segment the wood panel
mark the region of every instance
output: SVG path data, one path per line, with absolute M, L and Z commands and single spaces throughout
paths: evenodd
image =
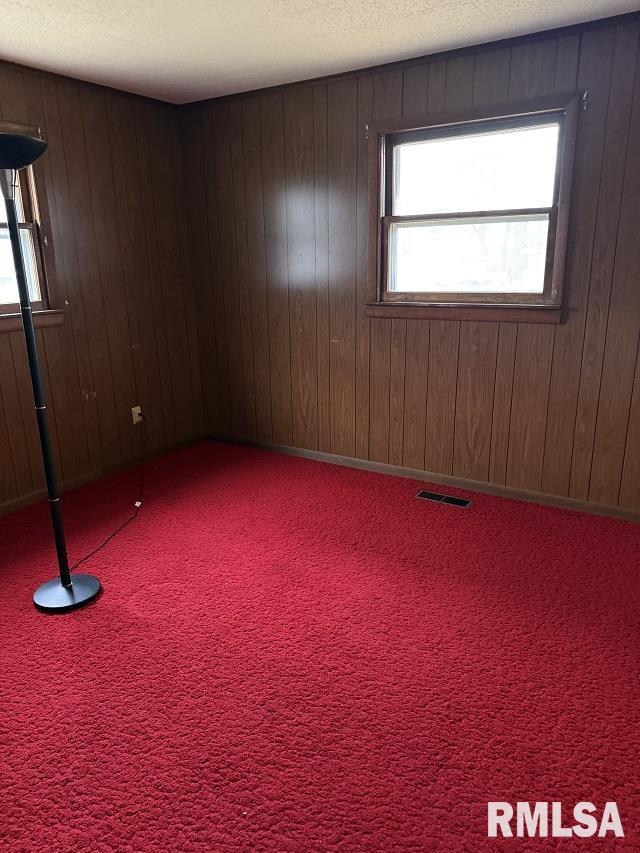
M 98 470 L 103 466 L 96 399 L 90 391 L 93 386 L 93 373 L 75 241 L 70 214 L 72 199 L 67 173 L 66 156 L 59 107 L 59 82 L 45 78 L 42 87 L 46 132 L 49 145 L 47 156 L 40 161 L 43 165 L 50 219 L 50 230 L 54 253 L 48 260 L 49 271 L 54 264 L 55 280 L 48 285 L 58 291 L 52 295 L 65 310 L 65 320 L 60 334 L 63 357 L 65 381 L 58 383 L 67 390 L 60 392 L 68 396 L 63 403 L 65 411 L 74 411 L 70 407 L 75 402 L 75 417 L 68 419 L 65 432 L 72 441 L 70 456 L 78 459 L 78 475 L 87 470 Z M 67 462 L 60 472 L 64 478 L 75 478 L 72 469 Z M 45 345 L 47 349 L 50 336 L 46 336 Z M 78 398 L 81 404 L 81 413 L 77 407 Z M 82 452 L 86 444 L 87 456 Z
M 456 398 L 455 438 L 454 443 L 453 474 L 464 477 L 483 481 L 488 479 L 490 456 L 491 424 L 492 420 L 498 337 L 498 328 L 496 324 L 463 322 L 460 329 Z
M 314 110 L 314 202 L 315 224 L 315 278 L 316 300 L 316 339 L 318 374 L 318 444 L 321 451 L 330 452 L 331 446 L 330 352 L 329 275 L 329 215 L 328 192 L 328 94 L 326 85 L 313 86 Z
M 358 106 L 357 125 L 358 129 L 357 152 L 356 242 L 356 305 L 363 304 L 367 299 L 367 287 L 369 242 L 367 213 L 368 207 L 368 152 L 366 128 L 373 116 L 374 77 L 363 77 L 358 80 Z M 364 312 L 356 310 L 356 404 L 355 419 L 356 437 L 355 456 L 367 460 L 369 453 L 370 411 L 370 338 L 371 322 Z
M 314 163 L 314 111 L 313 90 L 306 88 L 285 93 L 284 100 L 285 176 L 287 212 L 287 257 L 289 280 L 289 315 L 291 354 L 292 440 L 294 445 L 316 449 L 318 445 L 317 398 L 318 389 L 317 368 L 315 274 L 315 232 Z
M 114 252 L 114 247 L 120 248 L 120 242 L 106 112 L 103 93 L 87 89 L 82 91 L 79 104 L 84 128 L 84 148 L 86 156 L 86 172 L 82 173 L 83 188 L 87 190 L 88 215 L 83 215 L 87 227 L 82 236 L 91 253 L 87 260 L 97 271 L 91 286 L 99 287 L 102 301 L 101 330 L 106 335 L 102 342 L 101 359 L 109 363 L 111 384 L 108 389 L 110 409 L 114 414 L 113 424 L 114 454 L 109 460 L 110 464 L 116 464 L 120 458 L 131 458 L 137 451 L 137 435 L 128 428 L 131 407 L 136 405 L 135 375 L 133 371 L 132 344 L 130 335 L 121 251 Z
M 204 165 L 202 175 L 205 185 L 204 209 L 190 211 L 191 216 L 205 215 L 205 236 L 208 253 L 209 276 L 205 276 L 196 282 L 196 292 L 202 294 L 209 280 L 221 281 L 222 271 L 219 243 L 218 219 L 220 214 L 217 193 L 217 184 L 216 175 L 218 168 L 216 161 L 211 110 L 205 110 L 202 115 L 202 139 L 204 147 L 203 156 Z M 215 336 L 215 350 L 219 389 L 220 432 L 224 435 L 231 431 L 231 401 L 229 359 L 226 330 L 224 292 L 217 290 L 209 294 L 211 312 L 213 316 L 210 327 Z M 211 389 L 207 387 L 205 397 L 211 396 Z M 199 299 L 200 305 L 204 298 L 200 295 Z M 183 125 L 183 140 L 186 130 Z M 192 247 L 194 238 L 192 234 Z M 193 247 L 191 253 L 193 257 Z
M 247 217 L 244 178 L 244 162 L 242 146 L 243 129 L 242 120 L 242 105 L 239 101 L 229 105 L 229 125 L 232 189 L 232 199 L 230 207 L 233 212 L 233 222 L 236 254 L 235 263 L 237 282 L 237 300 L 240 323 L 241 361 L 242 366 L 245 432 L 246 437 L 256 437 L 256 427 L 255 381 L 251 314 L 250 285 L 248 271 Z
M 625 175 L 619 168 L 620 161 L 624 161 L 628 142 L 630 117 L 634 85 L 634 70 L 639 29 L 630 27 L 617 29 L 610 41 L 609 50 L 615 49 L 610 84 L 610 94 L 606 122 L 595 139 L 596 144 L 604 139 L 601 161 L 600 188 L 596 206 L 592 204 L 592 218 L 595 222 L 589 273 L 588 303 L 582 307 L 585 328 L 579 371 L 576 424 L 574 433 L 570 485 L 570 494 L 580 499 L 588 498 L 591 466 L 611 297 L 612 276 L 617 243 L 616 237 L 620 223 L 621 199 Z
M 269 345 L 269 321 L 266 270 L 265 233 L 262 176 L 260 110 L 260 101 L 256 98 L 242 102 L 242 134 L 244 169 L 244 188 L 246 208 L 247 252 L 250 300 L 255 402 L 256 431 L 259 439 L 265 441 L 271 440 L 272 432 L 270 354 Z
M 288 255 L 284 155 L 283 116 L 283 100 L 280 93 L 261 97 L 261 144 L 263 184 L 263 200 L 268 302 L 273 440 L 285 444 L 292 444 L 292 424 L 291 367 L 289 321 L 289 287 L 287 261 Z M 230 339 L 230 364 L 236 359 Z M 224 206 L 219 215 L 224 216 Z
M 185 179 L 182 151 L 180 122 L 173 115 L 169 123 L 169 134 L 171 154 L 171 173 L 175 206 L 175 223 L 178 240 L 178 273 L 179 291 L 176 306 L 177 316 L 184 312 L 184 324 L 180 326 L 186 339 L 184 343 L 184 363 L 189 363 L 189 371 L 185 383 L 190 392 L 191 409 L 186 424 L 187 434 L 200 435 L 204 429 L 204 410 L 198 334 L 196 297 L 194 286 L 187 218 L 187 205 L 184 191 Z
M 50 146 L 47 154 L 36 164 L 52 304 L 64 312 L 63 326 L 38 331 L 43 374 L 46 382 L 56 461 L 62 482 L 77 482 L 141 457 L 141 431 L 131 421 L 130 407 L 140 403 L 145 414 L 146 452 L 157 451 L 202 433 L 200 363 L 194 332 L 189 333 L 189 313 L 195 317 L 189 262 L 180 238 L 178 183 L 182 164 L 174 149 L 180 127 L 177 109 L 118 92 L 0 63 L 0 115 L 2 119 L 40 127 Z M 0 333 L 0 509 L 35 495 L 44 486 L 22 332 Z M 148 120 L 150 110 L 165 139 L 150 144 Z
M 195 312 L 196 342 L 203 372 L 207 378 L 207 392 L 203 400 L 204 429 L 211 433 L 220 433 L 224 431 L 221 413 L 222 392 L 220 378 L 220 367 L 217 355 L 217 335 L 213 293 L 210 287 L 201 285 L 208 280 L 210 269 L 210 257 L 204 155 L 204 124 L 202 115 L 193 113 L 185 116 L 180 128 L 180 137 L 185 179 L 186 224 L 189 236 L 187 247 L 191 260 L 194 290 L 194 309 L 196 297 L 199 309 Z M 258 437 L 266 441 L 269 434 L 258 433 Z
M 638 271 L 640 267 L 640 242 L 638 238 L 638 222 L 640 218 L 640 157 L 636 156 L 640 148 L 640 73 L 636 68 L 636 80 L 629 132 L 627 168 L 625 172 L 617 244 L 613 274 L 605 345 L 588 498 L 596 502 L 611 504 L 618 503 L 625 457 L 625 448 L 629 450 L 627 441 L 640 333 L 640 300 L 638 296 Z
M 222 103 L 211 108 L 215 159 L 215 186 L 213 202 L 218 208 L 217 225 L 220 266 L 221 299 L 224 306 L 224 324 L 221 332 L 226 338 L 227 352 L 230 356 L 227 363 L 229 381 L 230 427 L 234 434 L 242 436 L 247 435 L 247 423 L 245 397 L 246 368 L 245 343 L 240 309 L 239 282 L 237 263 L 237 244 L 242 245 L 245 237 L 236 220 L 235 209 L 239 203 L 234 194 L 234 176 L 232 168 L 232 153 L 237 147 L 235 138 L 231 141 L 230 114 L 230 104 Z M 287 377 L 290 368 L 287 364 Z
M 329 364 L 331 434 L 331 452 L 351 456 L 355 455 L 355 320 L 356 298 L 356 219 L 357 155 L 358 134 L 357 121 L 357 81 L 350 79 L 330 84 L 328 88 L 327 152 L 329 327 L 330 341 Z

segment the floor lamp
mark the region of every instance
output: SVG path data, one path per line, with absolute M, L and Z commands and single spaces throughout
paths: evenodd
M 37 344 L 21 247 L 15 200 L 15 193 L 18 170 L 29 166 L 45 152 L 47 145 L 45 141 L 37 137 L 14 132 L 0 132 L 0 184 L 6 207 L 7 221 L 15 269 L 40 441 L 44 467 L 59 570 L 59 577 L 42 584 L 35 592 L 33 598 L 36 607 L 44 611 L 57 613 L 71 610 L 95 598 L 101 589 L 100 581 L 90 574 L 70 573 L 47 418 L 45 400 L 38 357 Z

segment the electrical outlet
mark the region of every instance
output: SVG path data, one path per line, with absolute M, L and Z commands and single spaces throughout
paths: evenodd
M 143 418 L 141 406 L 137 405 L 139 406 L 132 407 L 131 412 L 133 424 L 136 425 L 142 422 Z

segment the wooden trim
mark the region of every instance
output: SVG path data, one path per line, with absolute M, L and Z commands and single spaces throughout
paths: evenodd
M 47 498 L 47 492 L 45 488 L 22 495 L 19 497 L 0 504 L 0 516 L 13 512 Z M 104 476 L 103 472 L 92 472 L 87 474 L 66 482 L 58 484 L 61 493 L 72 490 Z
M 41 296 L 51 310 L 57 308 L 62 302 L 58 295 L 55 249 L 52 237 L 52 228 L 46 177 L 43 165 L 39 160 L 28 169 L 29 188 L 31 195 L 31 203 L 35 204 L 34 217 L 34 238 L 41 274 Z
M 613 506 L 601 505 L 562 496 L 551 495 L 508 486 L 504 486 L 443 474 L 408 468 L 401 466 L 360 459 L 301 448 L 270 443 L 232 438 L 208 436 L 209 440 L 255 448 L 281 454 L 305 458 L 321 462 L 431 483 L 448 485 L 469 491 L 581 512 L 601 516 L 608 516 L 640 524 L 640 512 Z
M 41 131 L 40 127 L 31 125 L 24 125 L 20 123 L 5 121 L 0 121 L 0 133 L 12 133 L 28 135 L 37 138 L 41 138 Z
M 178 449 L 186 447 L 208 438 L 207 436 L 196 436 L 185 441 L 177 442 L 165 447 L 148 451 L 136 457 L 115 465 L 105 467 L 99 470 L 95 470 L 69 480 L 58 482 L 60 493 L 66 493 L 89 483 L 111 476 L 136 465 L 140 465 Z M 0 516 L 7 514 L 47 498 L 46 487 L 5 502 L 0 504 Z
M 476 127 L 478 133 L 489 133 L 494 130 L 521 129 L 531 127 L 535 128 L 559 122 L 557 116 L 564 117 L 565 96 L 552 95 L 545 98 L 525 99 L 520 101 L 521 111 L 513 114 L 503 114 L 493 117 L 493 110 L 486 106 L 469 106 L 466 110 L 461 108 L 452 108 L 434 113 L 414 114 L 405 119 L 411 126 L 407 129 L 394 130 L 395 123 L 388 120 L 379 120 L 371 123 L 371 128 L 375 131 L 388 122 L 393 127 L 389 132 L 381 130 L 393 149 L 407 143 L 422 142 L 473 135 Z M 422 115 L 431 116 L 436 122 L 422 124 Z M 453 122 L 443 120 L 452 115 L 460 116 L 461 120 Z M 468 119 L 471 112 L 477 110 L 480 117 Z M 518 101 L 507 102 L 517 107 Z M 561 105 L 556 109 L 557 104 Z
M 553 256 L 554 252 L 557 214 L 556 207 L 546 208 L 512 210 L 446 214 L 424 214 L 408 216 L 384 216 L 381 221 L 381 265 L 385 274 L 379 283 L 380 303 L 415 303 L 456 306 L 473 305 L 507 305 L 515 307 L 531 305 L 535 306 L 560 307 L 561 288 L 557 294 L 553 288 L 554 275 Z M 547 219 L 547 243 L 543 287 L 543 291 L 518 293 L 511 291 L 483 291 L 475 293 L 468 291 L 401 291 L 390 288 L 392 275 L 390 250 L 392 226 L 396 223 L 457 223 L 482 220 L 493 222 L 507 221 L 512 222 L 517 219 Z
M 375 318 L 408 319 L 465 320 L 479 322 L 514 322 L 559 324 L 564 322 L 561 308 L 542 305 L 502 305 L 477 303 L 437 304 L 431 304 L 416 302 L 374 302 L 365 304 L 364 311 L 366 316 Z
M 63 325 L 64 319 L 64 312 L 61 310 L 47 310 L 33 311 L 33 317 L 34 325 L 36 329 L 50 328 Z M 0 333 L 17 331 L 23 328 L 21 313 L 13 313 L 11 314 L 0 314 Z
M 466 211 L 444 212 L 424 214 L 396 215 L 387 215 L 382 218 L 390 224 L 397 223 L 443 222 L 472 219 L 486 219 L 499 221 L 503 219 L 521 218 L 540 216 L 549 216 L 553 207 L 539 207 L 537 208 L 521 208 L 498 210 Z
M 640 20 L 640 11 L 634 11 L 617 15 L 573 24 L 553 29 L 538 31 L 491 41 L 477 43 L 458 48 L 434 52 L 413 57 L 328 75 L 280 84 L 260 89 L 256 89 L 175 105 L 179 113 L 204 107 L 211 104 L 272 94 L 296 87 L 314 86 L 354 78 L 374 75 L 399 69 L 403 70 L 427 63 L 459 58 L 527 44 L 532 42 L 552 40 L 586 32 L 605 27 L 623 26 Z
M 10 315 L 20 315 L 21 311 L 20 302 L 14 303 L 7 303 L 0 305 L 0 317 Z M 31 301 L 31 308 L 33 312 L 48 310 L 48 306 L 41 299 L 39 300 Z
M 33 164 L 18 173 L 18 183 L 24 218 L 18 223 L 19 230 L 30 230 L 33 247 L 40 298 L 31 302 L 33 312 L 54 308 L 51 296 L 50 280 L 55 277 L 49 273 L 45 254 L 45 245 L 50 249 L 50 241 L 42 236 L 42 216 L 49 223 L 48 205 L 44 179 L 40 172 L 37 185 Z M 4 129 L 12 129 L 18 132 L 30 134 L 37 137 L 41 136 L 41 129 L 10 122 L 0 122 L 0 132 Z M 19 307 L 4 306 L 0 308 L 0 315 L 8 313 L 16 313 Z M 49 270 L 56 269 L 52 257 Z M 0 229 L 8 229 L 8 224 L 2 223 Z M 42 200 L 39 196 L 38 190 L 41 190 Z
M 46 184 L 43 173 L 40 169 L 36 180 L 34 164 L 22 171 L 26 180 L 21 183 L 21 195 L 25 209 L 25 216 L 29 215 L 29 224 L 32 236 L 39 283 L 40 302 L 49 309 L 56 307 L 51 298 L 51 289 L 50 284 L 53 277 L 49 272 L 56 267 L 53 262 L 48 265 L 45 255 L 45 244 L 50 247 L 50 241 L 42 237 L 42 217 L 49 221 L 48 203 L 46 191 Z
M 375 137 L 386 136 L 393 137 L 415 132 L 417 134 L 424 131 L 425 138 L 429 138 L 436 132 L 443 131 L 444 135 L 454 135 L 456 131 L 465 132 L 469 125 L 480 124 L 490 128 L 512 120 L 519 124 L 521 119 L 524 123 L 539 117 L 549 118 L 555 113 L 565 114 L 570 104 L 577 100 L 577 93 L 573 91 L 562 94 L 517 100 L 489 105 L 445 110 L 418 114 L 403 118 L 386 118 L 370 122 L 368 126 L 369 132 L 369 142 L 376 142 Z M 392 138 L 393 145 L 399 143 Z
M 34 221 L 30 228 L 33 242 L 35 259 L 39 281 L 38 280 L 40 297 L 40 301 L 44 306 L 51 307 L 51 302 L 49 294 L 48 278 L 45 263 L 40 227 L 38 222 Z
M 23 204 L 27 198 L 29 220 L 27 217 L 27 210 L 25 210 L 25 220 L 18 224 L 19 231 L 30 231 L 32 241 L 39 295 L 39 299 L 31 301 L 32 311 L 43 310 L 51 305 L 41 237 L 41 229 L 38 221 L 30 218 L 32 203 L 27 192 L 23 197 Z M 4 313 L 15 313 L 19 308 L 19 303 L 0 306 L 0 315 Z M 0 223 L 0 231 L 8 230 L 8 224 Z
M 543 293 L 484 292 L 476 294 L 467 292 L 414 292 L 385 290 L 380 304 L 416 304 L 451 307 L 470 306 L 476 305 L 494 307 L 502 306 L 513 307 L 542 307 L 561 308 Z
M 571 203 L 571 197 L 580 97 L 576 96 L 566 106 L 564 118 L 560 128 L 561 138 L 559 144 L 561 155 L 557 164 L 556 183 L 554 190 L 554 211 L 550 223 L 548 252 L 553 252 L 553 261 L 547 256 L 547 270 L 551 262 L 551 297 L 555 303 L 560 304 L 567 299 L 564 289 L 567 244 Z
M 380 301 L 380 283 L 382 279 L 383 259 L 387 251 L 386 242 L 387 232 L 383 225 L 384 220 L 381 216 L 390 200 L 386 198 L 387 184 L 385 177 L 385 170 L 388 166 L 384 144 L 384 139 L 367 128 L 368 228 L 368 257 L 366 295 L 368 303 L 375 303 Z
M 402 318 L 434 317 L 430 312 L 397 315 L 387 312 L 376 314 L 369 310 L 374 306 L 401 303 L 408 307 L 416 303 L 429 308 L 450 306 L 447 311 L 449 319 L 463 319 L 462 315 L 452 313 L 454 308 L 466 309 L 474 305 L 509 306 L 509 314 L 484 319 L 501 320 L 514 320 L 513 307 L 549 307 L 561 312 L 577 118 L 580 95 L 575 92 L 478 107 L 422 114 L 404 119 L 390 118 L 372 122 L 366 128 L 368 148 L 369 252 L 366 313 L 370 316 Z M 393 149 L 405 139 L 428 138 L 435 132 L 448 135 L 460 130 L 464 132 L 478 126 L 488 128 L 532 122 L 536 117 L 549 119 L 556 114 L 559 118 L 558 157 L 554 182 L 553 203 L 550 208 L 495 211 L 461 212 L 399 216 L 392 215 Z M 467 294 L 410 293 L 388 290 L 390 223 L 518 215 L 528 212 L 548 214 L 548 231 L 543 294 L 516 295 L 509 293 L 471 295 Z M 560 318 L 546 316 L 542 322 L 561 322 Z

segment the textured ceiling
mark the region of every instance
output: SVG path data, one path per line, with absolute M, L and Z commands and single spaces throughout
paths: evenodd
M 181 103 L 334 73 L 637 10 L 637 0 L 409 0 L 151 0 L 0 0 L 0 57 L 176 103 Z

